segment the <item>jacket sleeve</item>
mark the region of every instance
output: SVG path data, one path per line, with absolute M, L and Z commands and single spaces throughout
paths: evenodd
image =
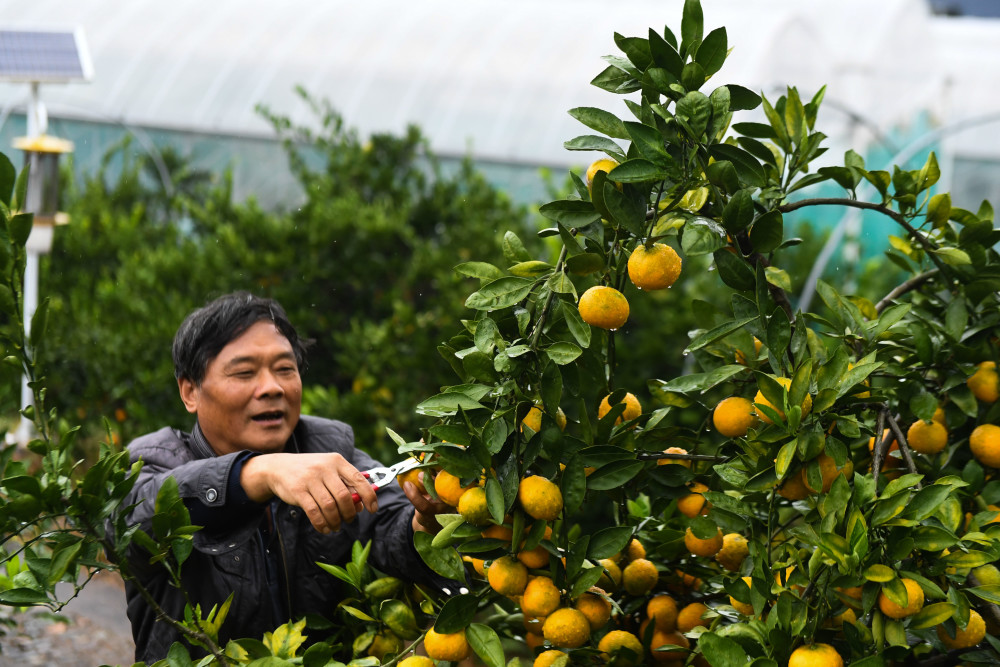
M 152 518 L 155 513 L 156 498 L 167 478 L 172 477 L 176 480 L 180 498 L 188 504 L 198 502 L 210 510 L 226 508 L 230 471 L 240 454 L 236 453 L 212 458 L 196 459 L 186 444 L 174 430 L 167 428 L 138 439 L 129 445 L 131 461 L 141 460 L 143 464 L 139 477 L 126 502 L 126 506 L 136 505 L 128 518 L 130 523 L 138 523 L 143 530 L 152 534 Z M 259 512 L 235 512 L 232 521 L 223 522 L 216 526 L 198 531 L 194 536 L 194 548 L 211 553 L 223 553 L 252 538 L 256 530 L 260 516 Z

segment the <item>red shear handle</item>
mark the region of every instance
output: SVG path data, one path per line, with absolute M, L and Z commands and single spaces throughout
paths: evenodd
M 358 493 L 354 492 L 353 492 L 351 497 L 353 502 L 358 503 L 361 501 L 360 495 Z M 377 485 L 372 485 L 372 490 L 376 492 L 379 488 L 379 486 Z

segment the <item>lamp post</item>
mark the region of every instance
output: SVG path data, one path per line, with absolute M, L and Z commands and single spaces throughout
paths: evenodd
M 59 176 L 59 156 L 73 150 L 72 142 L 43 134 L 15 139 L 14 147 L 24 152 L 25 164 L 29 169 L 28 180 L 24 209 L 34 214 L 32 230 L 26 243 L 26 260 L 23 287 L 23 314 L 25 341 L 30 340 L 31 322 L 38 305 L 39 260 L 41 255 L 50 252 L 52 245 L 55 225 L 68 223 L 68 215 L 58 212 Z M 32 420 L 22 417 L 16 429 L 7 438 L 23 447 L 36 435 Z M 21 384 L 21 407 L 27 407 L 34 404 L 34 397 L 25 374 Z

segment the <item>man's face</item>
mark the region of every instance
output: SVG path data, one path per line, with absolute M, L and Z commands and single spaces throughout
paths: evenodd
M 216 453 L 220 455 L 238 451 L 277 452 L 283 449 L 300 417 L 302 387 L 298 367 L 291 344 L 270 321 L 259 321 L 237 338 L 228 343 L 208 365 L 200 387 L 183 377 L 179 382 L 180 394 L 187 410 L 196 414 L 202 431 Z

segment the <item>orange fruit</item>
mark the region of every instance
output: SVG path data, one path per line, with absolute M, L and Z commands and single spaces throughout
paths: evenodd
M 639 540 L 632 538 L 626 548 L 626 556 L 629 561 L 647 557 L 647 553 L 645 548 Z
M 428 657 L 424 656 L 413 655 L 404 659 L 398 663 L 399 667 L 435 667 L 434 661 Z
M 835 648 L 827 644 L 821 643 L 814 643 L 801 646 L 795 650 L 789 658 L 788 667 L 843 667 L 844 663 L 842 658 Z
M 613 630 L 600 639 L 598 647 L 605 661 L 608 662 L 615 658 L 615 664 L 625 667 L 633 667 L 642 663 L 643 650 L 642 643 L 634 634 L 623 630 Z
M 499 539 L 509 544 L 511 541 L 513 536 L 513 532 L 511 528 L 505 525 L 501 525 L 493 524 L 482 531 L 481 535 L 485 538 Z
M 622 584 L 628 594 L 636 596 L 644 595 L 652 591 L 658 581 L 659 573 L 655 564 L 647 559 L 640 558 L 632 561 L 622 570 Z
M 383 630 L 375 635 L 366 652 L 370 656 L 376 657 L 382 662 L 387 654 L 395 654 L 400 652 L 403 648 L 402 640 L 393 633 L 387 630 Z
M 992 424 L 981 424 L 972 431 L 969 438 L 969 445 L 973 457 L 983 465 L 993 468 L 1000 468 L 1000 427 Z
M 703 626 L 707 627 L 708 623 L 701 618 L 709 609 L 704 603 L 696 602 L 687 605 L 678 612 L 676 624 L 676 629 L 682 633 L 687 633 L 696 627 Z
M 601 158 L 590 164 L 587 168 L 585 178 L 588 189 L 590 189 L 597 172 L 602 171 L 607 174 L 620 164 L 617 161 L 609 158 Z M 623 188 L 619 182 L 614 185 L 620 190 Z
M 590 592 L 586 592 L 577 598 L 574 603 L 574 607 L 582 613 L 587 619 L 590 625 L 591 630 L 597 630 L 605 626 L 611 618 L 612 606 L 610 602 L 599 594 Z
M 803 484 L 810 492 L 817 493 L 821 491 L 824 493 L 829 492 L 837 476 L 842 475 L 849 478 L 853 473 L 853 463 L 848 459 L 845 463 L 843 468 L 837 469 L 835 460 L 824 452 L 819 455 L 816 460 L 819 462 L 820 470 L 822 477 L 822 485 L 821 489 L 815 489 L 809 486 L 808 478 L 803 468 L 801 475 Z
M 468 489 L 472 488 L 476 484 L 471 484 L 465 487 L 461 486 L 460 479 L 446 470 L 439 471 L 434 479 L 434 488 L 441 500 L 449 505 L 453 507 L 457 507 L 462 494 Z
M 654 621 L 656 628 L 664 632 L 670 632 L 676 629 L 677 625 L 678 610 L 677 605 L 673 598 L 666 594 L 660 594 L 651 598 L 648 602 L 646 608 L 646 616 Z
M 718 432 L 722 435 L 729 438 L 746 436 L 749 428 L 755 424 L 757 420 L 751 401 L 743 397 L 733 396 L 722 400 L 713 411 L 713 424 Z
M 526 426 L 536 433 L 541 430 L 542 418 L 542 409 L 537 406 L 533 406 L 521 422 L 521 431 Z M 560 430 L 565 430 L 567 422 L 567 418 L 564 412 L 561 408 L 557 408 L 557 415 L 555 421 Z
M 738 533 L 730 533 L 723 536 L 722 546 L 714 558 L 727 570 L 733 572 L 738 571 L 744 560 L 749 554 L 748 542 L 746 538 Z
M 424 647 L 427 654 L 432 660 L 453 661 L 461 661 L 470 655 L 470 647 L 466 638 L 464 630 L 448 634 L 439 634 L 432 628 L 427 631 L 424 640 Z
M 557 659 L 566 655 L 564 652 L 554 649 L 550 649 L 539 654 L 534 661 L 532 667 L 550 667 Z
M 881 611 L 887 616 L 894 619 L 902 619 L 917 613 L 923 608 L 924 602 L 924 592 L 917 582 L 908 578 L 902 578 L 901 580 L 905 587 L 907 595 L 907 603 L 905 607 L 901 606 L 894 602 L 885 594 L 884 590 L 879 593 L 878 600 L 878 604 Z
M 746 356 L 738 349 L 735 354 L 735 359 L 736 363 L 746 366 L 747 362 Z M 762 347 L 762 342 L 754 336 L 753 338 L 754 350 L 755 356 L 759 354 Z
M 533 475 L 522 479 L 518 488 L 518 499 L 525 512 L 534 518 L 546 521 L 552 521 L 559 517 L 563 507 L 563 499 L 559 486 L 553 482 L 538 475 Z
M 685 545 L 692 554 L 696 556 L 707 557 L 715 556 L 723 546 L 724 536 L 720 528 L 718 531 L 716 535 L 707 539 L 703 539 L 696 537 L 691 528 L 687 528 L 684 539 Z
M 986 624 L 981 615 L 976 610 L 970 610 L 970 616 L 965 630 L 956 627 L 954 638 L 950 634 L 944 625 L 938 625 L 936 631 L 939 638 L 949 650 L 970 648 L 979 644 L 986 636 Z
M 484 527 L 491 523 L 491 515 L 487 506 L 487 502 L 485 490 L 482 487 L 476 486 L 465 491 L 460 498 L 457 508 L 459 512 L 465 521 L 473 526 Z
M 689 468 L 691 467 L 691 460 L 686 459 L 661 458 L 657 460 L 657 465 L 667 465 L 671 464 L 682 465 Z M 689 453 L 685 448 L 673 446 L 663 450 L 663 453 L 668 454 L 674 454 L 685 455 Z
M 795 501 L 804 499 L 812 493 L 805 483 L 804 478 L 803 471 L 801 470 L 789 476 L 777 487 L 776 492 L 781 496 L 787 499 Z
M 543 635 L 546 640 L 558 648 L 577 648 L 583 645 L 590 637 L 590 624 L 585 615 L 577 609 L 565 607 L 556 610 L 547 616 L 543 626 Z
M 526 587 L 528 577 L 527 568 L 514 557 L 508 555 L 494 560 L 486 570 L 488 582 L 493 589 L 502 595 L 513 596 L 522 594 Z
M 679 498 L 677 502 L 679 511 L 684 515 L 691 518 L 701 515 L 707 515 L 711 506 L 701 494 L 709 490 L 707 486 L 697 482 L 693 482 L 689 487 L 692 493 L 686 495 Z
M 622 293 L 611 287 L 599 285 L 590 288 L 581 295 L 578 304 L 579 313 L 584 322 L 596 327 L 613 331 L 618 329 L 627 321 L 629 314 L 629 303 Z
M 771 408 L 783 419 L 785 415 L 781 408 L 773 405 L 766 399 L 761 391 L 757 391 L 753 403 Z M 812 400 L 810 395 L 806 394 L 801 405 L 801 409 L 802 417 L 804 417 L 810 412 L 812 405 Z M 775 380 L 780 384 L 787 389 L 791 386 L 791 379 L 786 377 L 776 377 Z M 771 424 L 771 420 L 761 411 L 757 416 L 766 423 Z
M 947 444 L 948 431 L 942 423 L 936 421 L 926 422 L 918 420 L 909 427 L 906 439 L 910 447 L 917 452 L 927 455 L 932 455 L 941 452 Z
M 402 473 L 397 476 L 397 481 L 401 488 L 404 488 L 405 483 L 409 482 L 413 483 L 421 494 L 426 494 L 426 489 L 422 479 L 424 471 L 420 469 L 413 469 Z
M 656 290 L 668 288 L 676 281 L 680 274 L 683 262 L 677 253 L 671 246 L 661 243 L 655 243 L 651 246 L 639 244 L 630 256 L 627 265 L 629 278 L 636 287 L 643 290 Z
M 642 413 L 642 407 L 638 399 L 628 391 L 620 402 L 624 402 L 626 406 L 624 412 L 616 419 L 615 424 L 617 425 L 623 422 L 631 421 L 639 417 Z M 609 399 L 610 395 L 606 395 L 602 400 L 598 408 L 598 418 L 601 419 L 611 410 L 611 405 Z
M 622 584 L 622 571 L 614 560 L 610 559 L 601 559 L 598 564 L 605 570 L 598 582 L 598 586 L 606 590 L 615 590 Z
M 863 586 L 854 586 L 852 587 L 843 588 L 837 587 L 837 592 L 841 594 L 840 598 L 845 604 L 854 609 L 861 609 L 862 605 Z
M 551 578 L 544 576 L 530 578 L 523 592 L 520 605 L 525 614 L 537 617 L 546 617 L 560 606 L 560 592 Z
M 985 361 L 978 364 L 977 369 L 967 380 L 966 384 L 978 400 L 987 403 L 995 403 L 1000 397 L 1000 378 L 996 369 L 996 365 L 994 361 Z
M 686 649 L 690 648 L 690 642 L 684 635 L 676 631 L 666 631 L 655 629 L 650 642 L 650 652 L 654 661 L 658 663 L 673 663 L 680 664 L 684 663 L 688 655 L 687 651 L 662 651 L 657 649 L 675 646 Z

